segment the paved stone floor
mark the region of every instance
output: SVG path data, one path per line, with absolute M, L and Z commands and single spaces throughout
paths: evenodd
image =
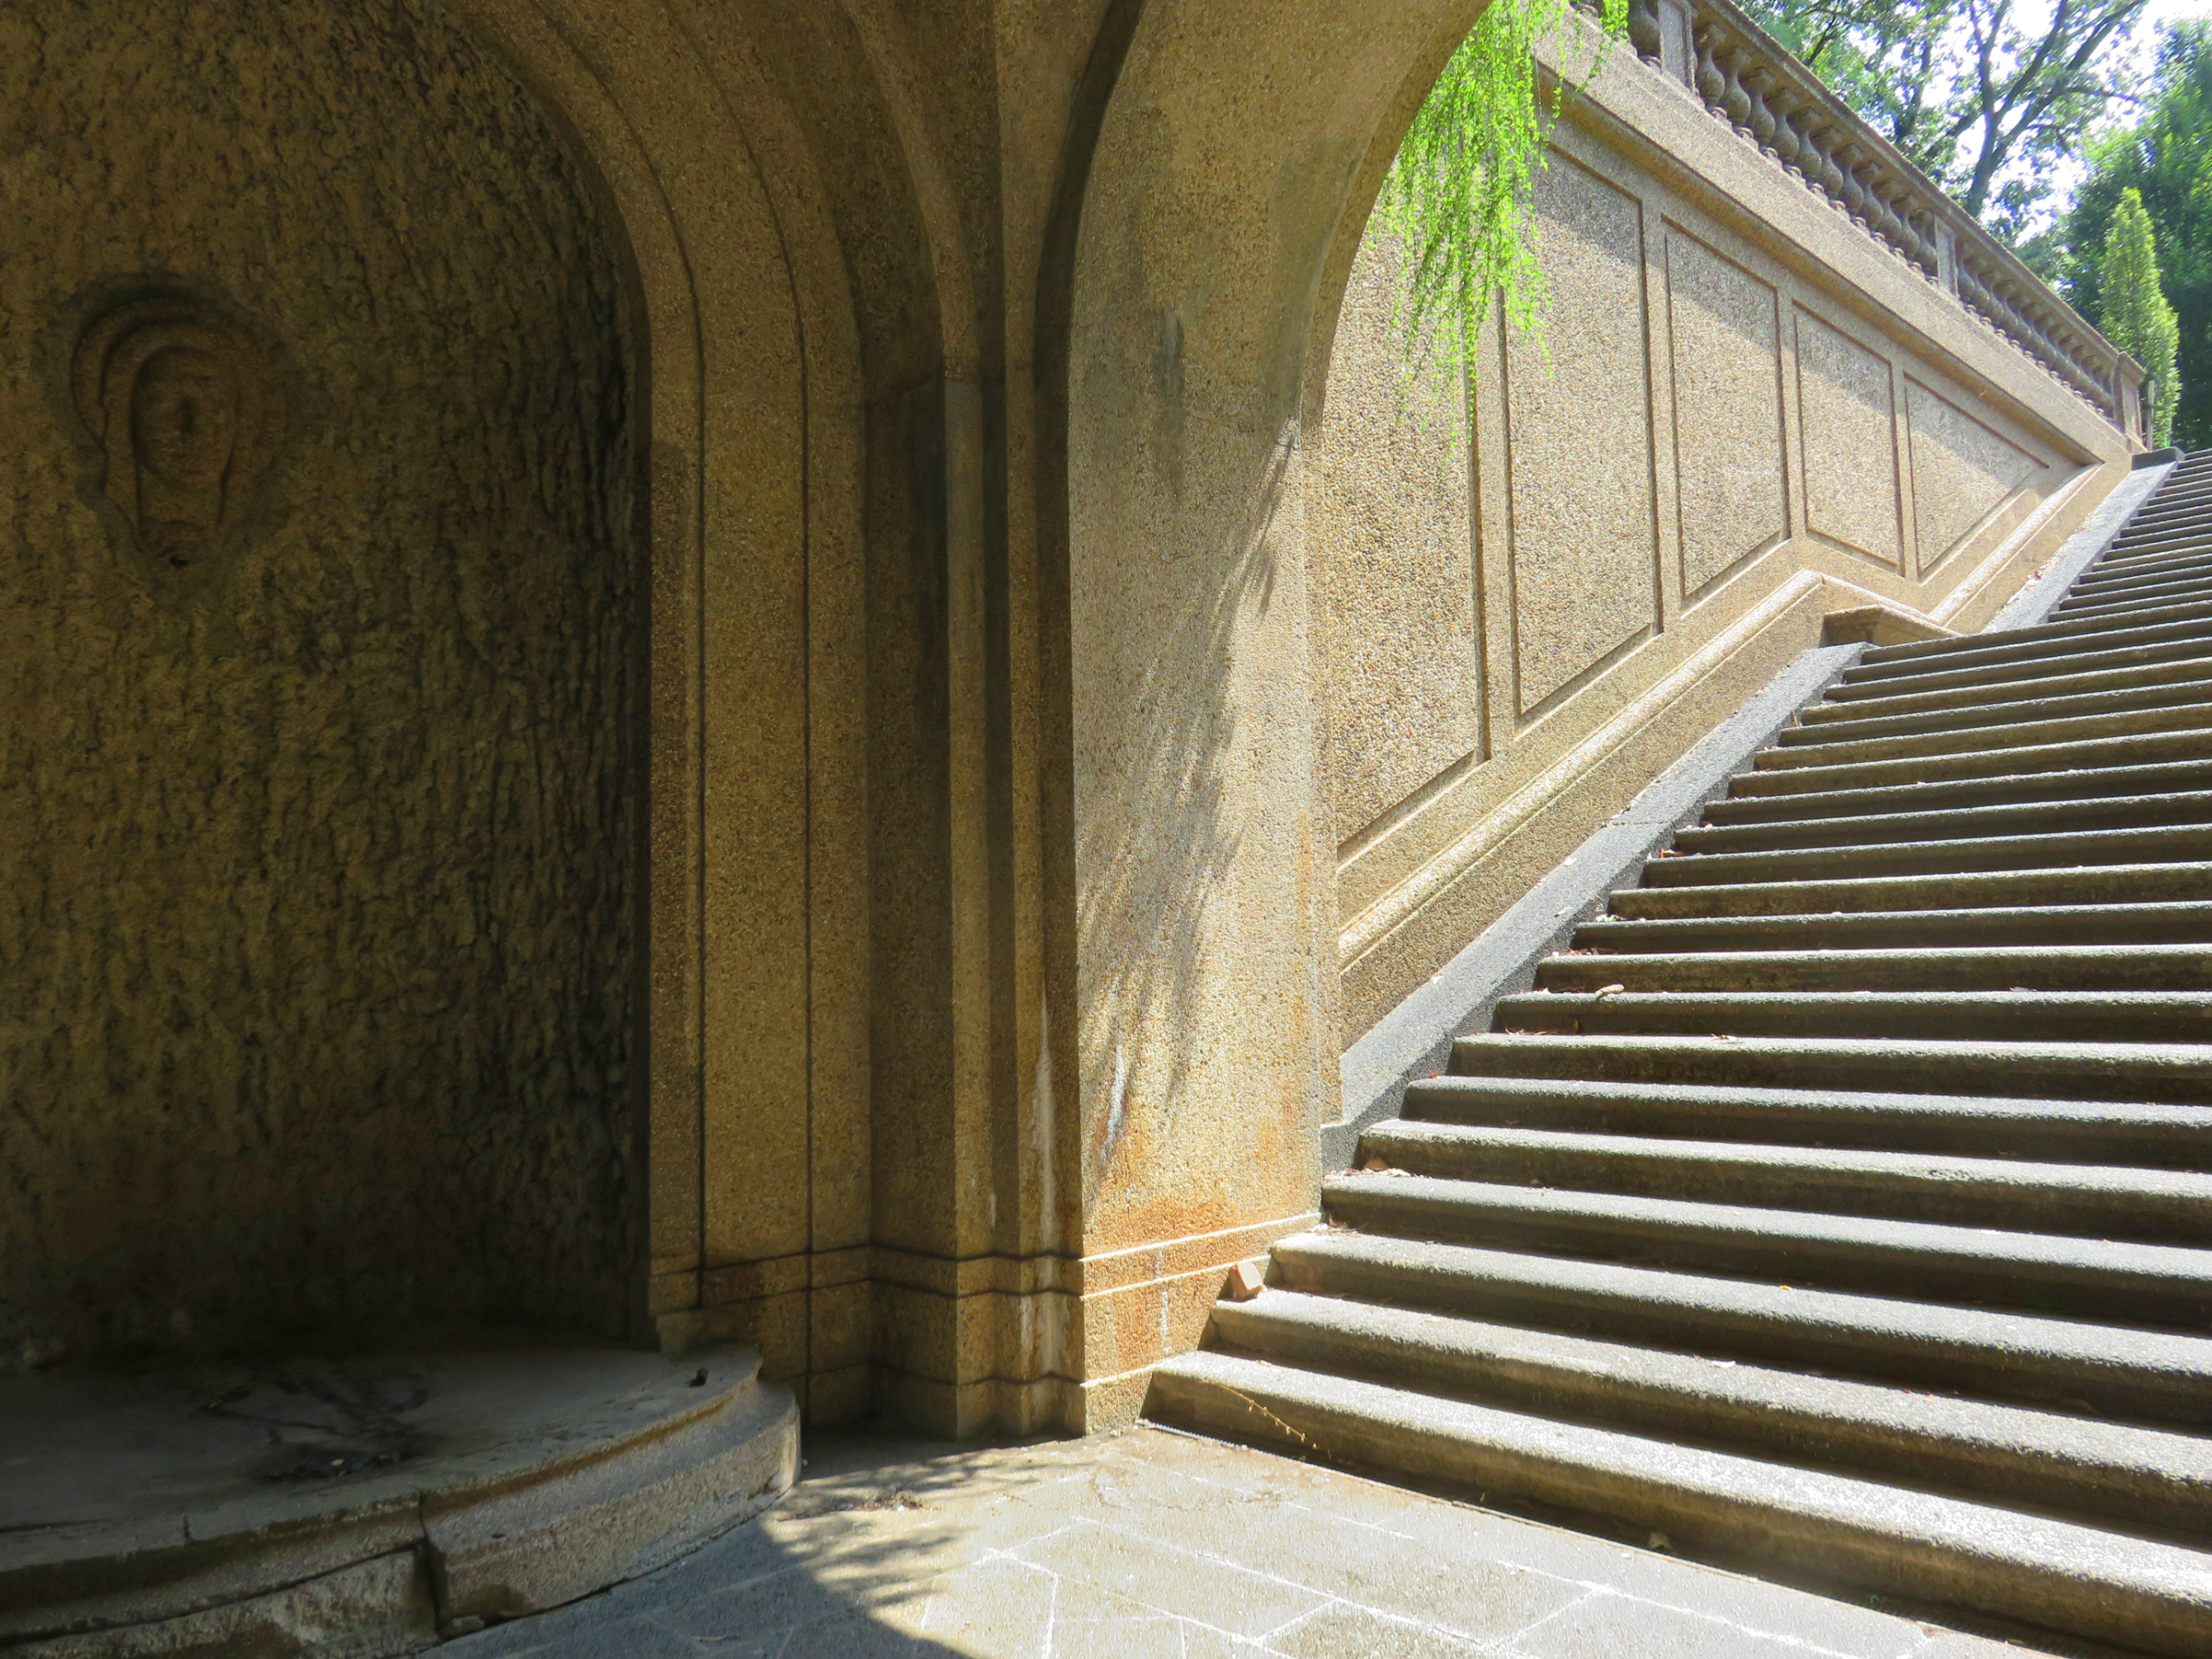
M 1800 1592 L 1233 1446 L 1143 1426 L 1118 1435 L 1004 1449 L 940 1448 L 855 1438 L 810 1441 L 803 1480 L 779 1509 L 653 1575 L 568 1607 L 497 1627 L 434 1650 L 444 1659 L 2030 1659 L 2040 1652 Z

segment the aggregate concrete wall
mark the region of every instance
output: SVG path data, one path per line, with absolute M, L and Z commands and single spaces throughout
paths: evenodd
M 420 0 L 45 0 L 0 6 L 0 189 L 11 227 L 0 276 L 0 487 L 8 522 L 0 586 L 0 1353 L 11 1361 L 429 1319 L 491 1317 L 622 1332 L 640 1317 L 643 1151 L 635 1117 L 638 569 L 624 310 L 609 234 L 572 159 L 529 94 Z
M 1531 206 L 1550 300 L 1538 340 L 1492 319 L 1464 392 L 1408 381 L 1400 253 L 1379 226 L 1361 237 L 1334 333 L 1324 398 L 1305 437 L 1324 764 L 1317 783 L 1335 848 L 1342 1033 L 1347 1044 L 1419 985 L 1708 728 L 1819 635 L 1824 612 L 1879 603 L 1951 628 L 1978 625 L 2123 474 L 2127 441 L 2064 387 L 1742 137 L 1706 115 L 1688 88 L 1625 51 L 1559 125 Z

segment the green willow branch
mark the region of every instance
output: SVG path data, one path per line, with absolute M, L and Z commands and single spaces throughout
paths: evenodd
M 1411 370 L 1423 360 L 1466 375 L 1494 294 L 1508 323 L 1541 345 L 1541 319 L 1548 298 L 1528 207 L 1535 173 L 1543 167 L 1552 119 L 1539 100 L 1535 50 L 1538 41 L 1561 26 L 1571 9 L 1569 0 L 1494 0 L 1455 52 L 1417 114 L 1387 179 L 1376 210 L 1403 248 L 1408 274 L 1398 316 Z M 1594 78 L 1626 29 L 1628 0 L 1604 0 L 1601 38 L 1585 72 L 1559 91 L 1562 101 Z

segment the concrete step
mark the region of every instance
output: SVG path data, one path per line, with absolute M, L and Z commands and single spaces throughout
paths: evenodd
M 1594 994 L 1616 986 L 1626 992 L 1700 993 L 1864 991 L 2212 992 L 2212 944 L 2190 945 L 1949 947 L 1920 949 L 1711 951 L 1676 953 L 1557 955 L 1545 959 L 1537 970 L 1536 989 L 1552 994 Z
M 2160 521 L 2139 519 L 2132 523 L 2085 574 L 2097 575 L 2140 561 L 2154 561 L 2172 556 L 2187 557 L 2193 535 L 2189 524 L 2202 521 L 2203 505 L 2184 518 L 2171 518 Z M 2171 544 L 2179 553 L 2160 553 L 2159 544 Z
M 1945 757 L 1957 753 L 2047 746 L 2154 733 L 2212 731 L 2212 702 L 2195 700 L 2042 718 L 2003 718 L 1974 725 L 1940 725 L 1887 735 L 1829 727 L 1799 728 L 1780 735 L 1776 747 L 1759 753 L 1753 763 L 1760 769 L 1831 766 L 1916 757 Z
M 2187 552 L 2212 545 L 2212 531 L 2206 528 L 2200 512 L 2184 512 L 2131 523 L 2112 545 L 2100 563 L 2125 563 L 2137 558 L 2156 558 L 2177 551 Z
M 1979 1227 L 1618 1194 L 1544 1189 L 1404 1174 L 1352 1174 L 1324 1182 L 1324 1200 L 1333 1226 L 1422 1242 L 1442 1241 L 1575 1260 L 1630 1264 L 1737 1280 L 1886 1296 L 1905 1292 L 1917 1301 L 2021 1310 L 2040 1316 L 2124 1323 L 2126 1327 L 2201 1332 L 2212 1315 L 2212 1252 L 2163 1244 L 1995 1230 Z
M 2026 698 L 1916 712 L 1894 712 L 1863 703 L 1833 706 L 1840 718 L 1808 721 L 1778 735 L 1782 747 L 1931 733 L 2023 726 L 2041 723 L 2101 716 L 2124 716 L 2133 712 L 2212 702 L 2212 677 L 2177 680 L 2170 677 L 2158 683 L 2063 696 Z
M 1586 1337 L 1273 1289 L 1253 1301 L 1222 1306 L 1212 1336 L 1232 1353 L 1304 1371 L 1369 1378 L 1444 1398 L 1464 1400 L 1839 1473 L 1898 1478 L 1913 1489 L 2019 1504 L 2138 1532 L 2147 1526 L 2196 1537 L 2212 1532 L 2212 1443 L 2194 1435 L 1855 1382 Z
M 1934 1094 L 1447 1076 L 1410 1083 L 1404 1100 L 1406 1122 L 1786 1146 L 1950 1153 L 1966 1147 L 1989 1157 L 2021 1161 L 2114 1164 L 2146 1168 L 2212 1169 L 2212 1107 Z
M 1692 1194 L 1700 1202 L 2089 1238 L 2186 1245 L 2212 1240 L 2212 1174 L 2046 1162 L 1904 1150 L 1780 1147 L 1525 1127 L 1482 1126 L 1400 1120 L 1373 1126 L 1362 1137 L 1360 1154 L 1418 1176 L 1510 1187 L 1526 1185 L 1665 1199 Z M 1352 1171 L 1343 1180 L 1371 1184 L 1372 1177 Z M 1359 1225 L 1348 1211 L 1336 1218 Z
M 1799 720 L 1806 726 L 1936 711 L 1995 709 L 2017 703 L 2099 692 L 2163 688 L 2176 682 L 2202 679 L 2204 671 L 2192 673 L 2187 665 L 2197 661 L 2191 657 L 2179 668 L 2172 663 L 2158 663 L 2078 674 L 2041 677 L 1993 686 L 1972 686 L 1923 693 L 1820 701 L 1800 712 Z
M 2212 1340 L 2181 1332 L 2055 1318 L 2038 1313 L 1826 1289 L 1771 1276 L 1747 1279 L 1331 1228 L 1291 1236 L 1277 1245 L 1271 1278 L 1284 1288 L 1759 1363 L 1763 1362 L 2041 1406 L 2058 1405 L 2145 1423 L 2200 1425 L 2212 1418 Z
M 2104 904 L 1998 907 L 1972 910 L 1879 911 L 1853 913 L 1700 916 L 1637 920 L 1616 916 L 1594 919 L 1577 929 L 1571 944 L 1601 961 L 1606 955 L 1675 954 L 1688 952 L 1794 950 L 1822 952 L 2031 946 L 2041 949 L 2083 946 L 2212 944 L 2212 900 L 2168 904 Z
M 1888 874 L 1912 875 L 2212 860 L 2212 825 L 2184 823 L 2169 826 L 2068 830 L 2042 833 L 1852 843 L 1747 852 L 1679 851 L 1672 857 L 1649 861 L 1642 875 L 1646 887 L 1703 886 L 1739 881 L 1758 882 L 1871 877 Z
M 2212 555 L 2198 562 L 2171 564 L 2135 574 L 2117 575 L 2096 584 L 2077 583 L 2051 613 L 2054 619 L 2073 619 L 2088 615 L 2108 613 L 2119 607 L 2152 603 L 2174 603 L 2212 591 Z
M 1791 990 L 1729 992 L 1625 992 L 1607 995 L 1538 992 L 1501 999 L 1494 1019 L 1499 1032 L 1928 1039 L 1958 1041 L 2212 1044 L 2212 992 L 1847 991 Z
M 1323 1183 L 1328 1227 L 1278 1242 L 1267 1291 L 1216 1313 L 1212 1352 L 1170 1362 L 1153 1384 L 1155 1414 L 1605 1513 L 1615 1525 L 1665 1514 L 1711 1549 L 1787 1559 L 1777 1535 L 1815 1511 L 1820 1559 L 1867 1583 L 1887 1571 L 2006 1613 L 2176 1653 L 2212 1653 L 2212 1554 L 2159 1559 L 2133 1594 L 2107 1553 L 2212 1540 L 2212 1439 L 2163 1426 L 2212 1427 L 2212 453 L 2178 469 L 2043 623 L 2008 631 L 1872 648 L 1591 923 L 1452 1051 L 1452 1075 L 1409 1082 L 1400 1117 L 1365 1131 L 1355 1168 Z M 1990 1550 L 2012 1527 L 2087 1529 L 2033 1535 L 2006 1567 Z M 1732 1478 L 1731 1532 L 1710 1520 Z
M 2123 623 L 2108 624 L 2087 620 L 2042 623 L 2023 629 L 1869 648 L 1845 677 L 1851 683 L 1911 677 L 1938 666 L 1948 672 L 1970 667 L 2040 664 L 2078 656 L 2084 653 L 2212 638 L 2212 597 L 2202 601 L 2177 604 Z
M 1742 775 L 1731 785 L 1735 795 L 1794 794 L 1920 783 L 2212 759 L 2212 726 L 2099 738 L 1831 763 L 1807 758 L 1818 751 L 1765 750 L 1756 759 L 1760 770 Z
M 1982 872 L 1685 886 L 1653 885 L 1616 892 L 1611 902 L 1616 917 L 1638 919 L 1735 916 L 1787 916 L 1991 907 L 2010 908 L 2112 904 L 2166 904 L 2196 901 L 2212 888 L 2212 863 L 2172 863 L 2146 865 L 2000 870 Z
M 2047 621 L 2035 630 L 2022 629 L 2018 635 L 1965 635 L 1955 640 L 1935 640 L 1921 646 L 1886 646 L 1881 650 L 1912 653 L 1868 660 L 1863 657 L 1841 677 L 1844 686 L 1884 686 L 1893 691 L 1937 675 L 2079 673 L 2086 661 L 2119 651 L 2156 651 L 2178 647 L 2187 654 L 2206 654 L 2206 643 L 2212 639 L 2212 619 L 2190 616 L 2121 629 L 2096 629 L 2077 621 Z
M 2004 835 L 2212 824 L 2212 790 L 2184 794 L 2107 796 L 2069 801 L 2010 803 L 1935 811 L 1828 816 L 1699 826 L 1678 831 L 1672 846 L 1677 854 L 1699 854 L 1983 838 Z
M 1456 1039 L 1451 1070 L 1460 1076 L 1880 1092 L 1924 1091 L 1940 1094 L 2195 1105 L 2212 1100 L 2212 1050 L 2194 1044 L 1735 1035 L 1605 1034 L 1574 1036 L 1487 1033 Z
M 2077 587 L 2072 596 L 2053 610 L 2053 619 L 2069 620 L 2088 616 L 2109 614 L 2124 609 L 2177 602 L 2212 590 L 2212 560 L 2200 569 L 2171 569 L 2126 582 L 2117 582 L 2094 588 Z
M 1704 817 L 1707 825 L 1731 825 L 1831 817 L 1898 816 L 2000 806 L 2107 799 L 2143 794 L 2212 793 L 2212 760 L 2184 760 L 2123 767 L 2084 768 L 1831 790 L 1795 790 L 1762 794 L 1735 794 L 1708 804 Z M 1748 775 L 1731 782 L 1732 792 L 1746 782 Z
M 2202 662 L 2212 654 L 2204 637 L 2187 636 L 2151 643 L 2112 648 L 2091 645 L 2076 653 L 2044 659 L 1947 667 L 1940 663 L 1926 665 L 1917 673 L 1896 672 L 1853 680 L 1850 672 L 1825 694 L 1830 704 L 1867 699 L 1918 695 L 1973 688 L 1990 688 L 2041 684 L 2063 677 L 2108 672 L 2179 662 Z
M 2172 1656 L 2212 1653 L 2212 1559 L 2194 1550 L 1997 1507 L 1581 1425 L 1220 1353 L 1197 1353 L 1167 1363 L 1153 1377 L 1154 1413 L 1195 1430 L 1555 1507 L 1664 1533 L 1675 1547 L 1713 1559 L 1819 1562 L 1829 1575 L 1928 1602 L 1954 1602 Z

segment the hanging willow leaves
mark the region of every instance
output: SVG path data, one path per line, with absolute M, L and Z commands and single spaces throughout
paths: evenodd
M 1535 174 L 1543 167 L 1552 117 L 1539 102 L 1535 50 L 1537 41 L 1561 25 L 1571 9 L 1569 0 L 1493 0 L 1453 56 L 1419 110 L 1387 178 L 1376 210 L 1403 250 L 1408 275 L 1399 319 L 1410 358 L 1425 358 L 1465 375 L 1495 292 L 1509 324 L 1541 342 L 1540 323 L 1547 293 L 1527 209 Z M 1627 26 L 1628 0 L 1603 0 L 1601 38 L 1581 78 L 1560 90 L 1562 100 L 1594 77 Z

